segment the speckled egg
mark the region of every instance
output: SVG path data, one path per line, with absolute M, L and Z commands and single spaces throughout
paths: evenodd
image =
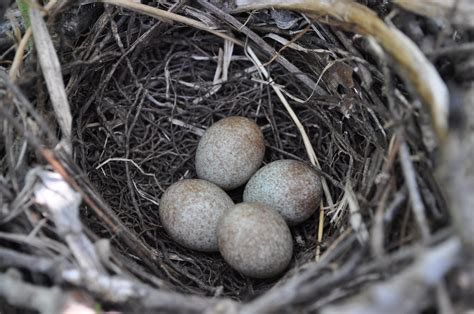
M 214 183 L 224 189 L 229 190 L 243 185 L 257 170 L 261 164 L 265 153 L 265 147 L 263 135 L 257 124 L 248 118 L 235 116 L 222 119 L 211 126 L 205 133 L 199 143 L 196 153 L 196 171 L 199 178 L 207 180 Z
M 320 204 L 322 195 L 322 188 L 320 178 L 313 169 L 304 163 L 294 160 L 279 160 L 268 164 L 255 173 L 255 175 L 250 179 L 245 188 L 243 198 L 244 202 L 256 202 L 264 204 L 278 211 L 290 226 L 295 225 L 309 218 L 318 208 Z
M 217 231 L 219 248 L 222 255 L 229 265 L 243 274 L 250 277 L 259 278 L 269 278 L 279 274 L 287 267 L 291 259 L 293 250 L 293 245 L 291 233 L 283 218 L 274 210 L 262 204 L 254 203 L 240 203 L 233 207 L 224 214 L 219 222 Z
M 217 234 L 217 225 L 221 215 L 234 205 L 232 199 L 220 188 L 214 184 L 204 180 L 194 179 L 186 179 L 177 182 L 168 188 L 163 195 L 160 202 L 159 213 L 162 225 L 173 240 L 188 248 L 200 251 L 209 252 L 218 251 Z

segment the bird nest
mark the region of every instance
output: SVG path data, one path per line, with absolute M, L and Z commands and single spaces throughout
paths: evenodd
M 181 311 L 199 311 L 225 305 L 256 312 L 297 308 L 312 312 L 360 291 L 374 282 L 391 277 L 406 268 L 417 255 L 416 243 L 436 244 L 447 238 L 449 221 L 446 204 L 434 175 L 435 155 L 438 149 L 429 109 L 421 105 L 410 82 L 392 72 L 393 58 L 386 56 L 377 44 L 353 33 L 334 21 L 316 22 L 306 15 L 288 11 L 267 9 L 230 15 L 223 4 L 149 1 L 148 5 L 200 21 L 206 28 L 174 22 L 172 16 L 160 19 L 148 12 L 112 5 L 89 4 L 70 7 L 52 22 L 57 35 L 56 48 L 62 68 L 73 121 L 70 154 L 59 151 L 49 156 L 42 147 L 51 147 L 55 140 L 33 133 L 16 131 L 10 138 L 31 136 L 29 151 L 43 152 L 29 157 L 23 164 L 30 167 L 46 161 L 81 193 L 80 219 L 84 233 L 108 261 L 101 264 L 110 276 L 122 276 L 154 290 L 169 293 L 176 301 L 167 300 L 167 295 L 158 295 L 155 303 L 146 302 L 135 295 L 128 300 L 116 300 L 84 283 L 76 285 L 105 309 L 135 310 L 142 307 Z M 195 155 L 198 142 L 207 128 L 220 119 L 235 115 L 251 118 L 261 127 L 266 145 L 264 164 L 281 159 L 296 159 L 313 166 L 325 183 L 322 207 L 305 222 L 290 229 L 294 239 L 294 253 L 289 267 L 281 276 L 263 280 L 249 278 L 232 269 L 218 253 L 201 253 L 184 248 L 172 240 L 163 229 L 159 216 L 160 196 L 170 185 L 184 178 L 196 178 Z M 43 257 L 61 256 L 75 264 L 74 259 L 48 215 L 43 216 L 31 203 L 25 202 L 10 221 L 11 227 L 2 226 L 0 246 L 11 249 L 19 242 L 11 237 L 18 233 L 36 240 L 28 244 L 21 241 L 21 252 Z M 19 82 L 19 87 L 34 86 L 35 94 L 25 91 L 50 129 L 57 126 L 49 111 L 42 81 L 32 60 Z M 404 12 L 392 20 L 395 26 L 418 25 L 428 39 L 435 41 L 442 31 L 432 25 L 432 20 Z M 17 199 L 12 191 L 21 190 L 25 173 L 11 170 L 3 179 L 7 203 Z M 64 287 L 64 282 L 50 276 L 33 276 L 23 279 L 32 284 Z M 382 19 L 391 11 L 392 5 L 373 7 Z M 243 187 L 229 192 L 235 203 L 242 202 Z M 41 241 L 60 243 L 61 251 L 50 245 L 40 245 Z M 16 117 L 3 112 L 6 120 L 17 121 Z
M 321 25 L 312 25 L 322 33 L 320 39 L 312 32 L 301 33 L 294 45 L 307 49 L 302 51 L 268 40 L 279 54 L 300 69 L 309 80 L 316 82 L 326 95 L 321 95 L 305 86 L 295 73 L 291 73 L 266 55 L 257 56 L 269 74 L 271 81 L 259 70 L 258 65 L 245 49 L 206 32 L 179 25 L 168 25 L 132 12 L 111 8 L 102 17 L 103 24 L 97 23 L 86 38 L 74 49 L 72 58 L 78 63 L 85 56 L 92 61 L 72 69 L 70 95 L 75 124 L 74 157 L 96 189 L 120 219 L 155 255 L 147 257 L 165 270 L 153 274 L 185 293 L 224 296 L 247 301 L 267 290 L 279 280 L 251 280 L 232 270 L 218 254 L 205 254 L 186 249 L 169 238 L 161 225 L 158 213 L 160 196 L 167 187 L 184 178 L 196 178 L 195 153 L 200 137 L 211 124 L 225 117 L 238 115 L 253 119 L 262 128 L 267 147 L 264 163 L 282 159 L 298 159 L 310 164 L 313 150 L 321 167 L 320 173 L 326 180 L 332 205 L 324 204 L 326 216 L 323 228 L 324 237 L 318 242 L 319 212 L 292 230 L 295 240 L 295 250 L 290 269 L 295 269 L 315 259 L 319 247 L 323 255 L 332 243 L 349 229 L 358 230 L 362 236 L 372 227 L 371 221 L 381 203 L 390 204 L 397 194 L 406 196 L 387 214 L 391 215 L 382 235 L 383 247 L 393 251 L 417 238 L 412 215 L 407 209 L 405 182 L 399 166 L 386 156 L 394 149 L 396 128 L 387 127 L 397 116 L 406 117 L 407 138 L 413 139 L 411 154 L 421 156 L 415 167 L 417 181 L 425 187 L 433 225 L 441 226 L 447 224 L 425 147 L 419 140 L 422 136 L 413 108 L 397 106 L 393 114 L 382 99 L 383 74 L 363 59 L 351 58 L 348 49 L 357 50 L 355 43 L 346 48 L 340 44 L 339 36 L 351 42 L 348 36 Z M 86 206 L 83 211 L 83 222 L 102 238 L 115 238 Z M 257 25 L 270 27 L 284 36 L 266 12 L 252 17 L 245 26 L 252 28 Z M 282 101 L 286 101 L 304 128 L 299 130 Z M 117 239 L 117 246 L 123 255 L 133 257 L 133 251 Z M 235 203 L 242 201 L 242 188 L 230 192 Z M 308 25 L 301 17 L 296 23 L 294 31 L 303 31 Z M 219 29 L 228 29 L 216 16 L 209 16 Z M 359 255 L 363 248 L 355 242 L 351 254 Z M 284 94 L 280 99 L 270 85 L 275 84 Z M 367 85 L 363 74 L 370 75 L 375 83 Z M 197 8 L 194 14 L 210 15 Z M 249 17 L 245 15 L 240 17 L 242 25 Z M 310 142 L 306 147 L 303 139 L 306 135 Z M 357 221 L 351 225 L 351 214 Z

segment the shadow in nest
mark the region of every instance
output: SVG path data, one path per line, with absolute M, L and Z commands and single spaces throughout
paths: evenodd
M 156 253 L 159 261 L 166 267 L 165 275 L 152 274 L 169 283 L 178 291 L 191 294 L 225 296 L 244 301 L 249 300 L 269 289 L 281 279 L 257 280 L 246 278 L 230 268 L 219 254 L 204 254 L 183 248 L 169 238 L 161 225 L 158 213 L 160 196 L 166 188 L 182 178 L 195 178 L 194 155 L 200 136 L 212 123 L 231 115 L 241 115 L 255 120 L 264 133 L 267 148 L 264 163 L 285 158 L 298 159 L 309 163 L 302 137 L 285 108 L 242 47 L 230 45 L 212 35 L 185 26 L 165 24 L 145 16 L 110 7 L 103 12 L 86 36 L 77 40 L 61 56 L 67 72 L 67 88 L 74 116 L 74 157 L 100 194 L 114 210 L 125 226 L 136 233 L 142 241 Z M 444 225 L 446 221 L 443 204 L 432 175 L 430 153 L 419 139 L 423 137 L 415 108 L 409 102 L 403 103 L 403 94 L 396 97 L 396 106 L 389 107 L 382 92 L 384 77 L 374 64 L 361 40 L 351 38 L 330 26 L 310 25 L 300 18 L 292 30 L 305 30 L 294 43 L 306 48 L 303 52 L 286 46 L 280 53 L 326 91 L 328 95 L 318 95 L 302 85 L 295 74 L 289 73 L 265 54 L 258 54 L 274 81 L 283 88 L 290 104 L 306 130 L 321 165 L 321 174 L 327 179 L 334 207 L 327 207 L 321 251 L 335 250 L 338 238 L 352 228 L 372 228 L 380 203 L 391 209 L 386 212 L 382 244 L 386 251 L 392 251 L 409 243 L 418 236 L 409 207 L 407 190 L 399 164 L 391 151 L 402 119 L 407 141 L 414 157 L 417 179 L 427 206 L 430 222 L 434 228 Z M 295 250 L 289 271 L 281 277 L 291 276 L 298 267 L 315 258 L 319 212 L 293 230 Z M 262 36 L 270 33 L 291 39 L 291 31 L 278 28 L 265 12 L 253 16 L 241 15 L 237 19 Z M 84 208 L 82 216 L 84 224 L 101 237 L 115 239 L 91 210 Z M 367 248 L 355 241 L 352 246 L 344 248 L 333 263 L 340 265 Z M 353 225 L 347 199 L 354 195 L 362 223 Z M 371 280 L 366 273 L 346 281 L 348 290 Z M 113 241 L 115 248 L 127 257 L 141 264 L 124 243 Z M 230 193 L 235 202 L 241 201 L 242 187 Z M 374 254 L 365 254 L 359 265 L 374 261 Z M 269 38 L 275 49 L 279 50 L 284 46 Z

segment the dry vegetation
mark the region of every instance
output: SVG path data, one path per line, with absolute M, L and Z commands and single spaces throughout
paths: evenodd
M 474 180 L 474 75 L 474 6 L 468 1 L 395 1 L 400 6 L 384 0 L 348 1 L 205 1 L 165 0 L 147 1 L 107 0 L 82 2 L 52 0 L 45 6 L 29 0 L 29 31 L 13 5 L 0 26 L 4 31 L 0 36 L 0 152 L 0 313 L 18 313 L 25 309 L 42 312 L 145 311 L 245 313 L 319 312 L 324 313 L 413 313 L 429 310 L 441 313 L 466 312 L 474 307 L 471 296 L 474 291 Z M 282 277 L 266 280 L 248 279 L 230 268 L 219 254 L 197 253 L 175 244 L 163 230 L 157 211 L 162 192 L 178 179 L 195 177 L 194 154 L 201 135 L 213 122 L 233 114 L 255 119 L 264 132 L 267 148 L 264 163 L 285 158 L 307 161 L 324 179 L 324 202 L 320 212 L 292 230 L 296 250 L 289 269 Z M 242 188 L 230 193 L 235 202 L 241 201 Z

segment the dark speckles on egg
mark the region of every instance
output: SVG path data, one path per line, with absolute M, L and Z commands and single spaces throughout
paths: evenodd
M 263 167 L 250 179 L 245 188 L 243 198 L 245 202 L 258 202 L 266 205 L 278 211 L 283 217 L 289 225 L 295 225 L 307 219 L 316 211 L 320 204 L 322 195 L 322 190 L 321 181 L 318 175 L 307 165 L 301 162 L 294 160 L 278 160 Z
M 161 199 L 159 212 L 161 221 L 165 229 L 172 239 L 184 246 L 198 251 L 211 252 L 218 250 L 217 237 L 216 233 L 218 221 L 223 213 L 234 205 L 230 197 L 220 188 L 214 184 L 204 180 L 194 179 L 186 179 L 175 183 L 166 190 Z
M 257 278 L 269 278 L 277 275 L 283 271 L 288 265 L 291 259 L 293 250 L 293 245 L 291 233 L 283 218 L 275 211 L 262 204 L 254 203 L 242 203 L 236 205 L 227 211 L 220 220 L 217 228 L 219 249 L 225 260 L 235 269 L 247 276 Z
M 212 125 L 206 132 L 200 141 L 196 153 L 196 171 L 199 178 L 212 182 L 226 190 L 233 189 L 242 185 L 255 173 L 261 164 L 265 153 L 265 147 L 263 135 L 257 124 L 248 118 L 236 116 L 232 116 L 221 120 Z

